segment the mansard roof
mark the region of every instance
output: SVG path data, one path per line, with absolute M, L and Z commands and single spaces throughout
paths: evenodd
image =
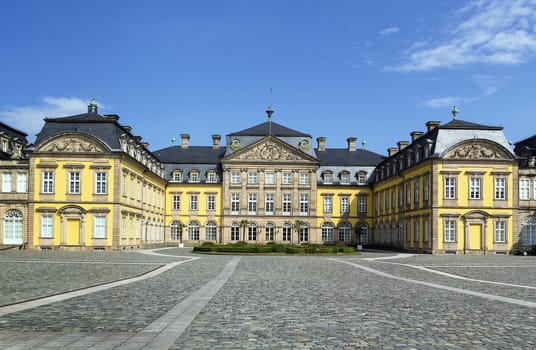
M 286 127 L 274 122 L 267 121 L 247 129 L 242 130 L 237 132 L 231 133 L 230 136 L 266 136 L 270 135 L 278 137 L 311 137 L 311 135 L 294 130 Z
M 358 149 L 351 151 L 345 148 L 344 149 L 338 148 L 328 148 L 322 151 L 315 149 L 316 155 L 320 162 L 320 166 L 375 166 L 384 160 L 386 158 L 379 154 L 363 149 Z
M 211 146 L 190 146 L 186 148 L 179 146 L 172 146 L 154 152 L 154 155 L 163 163 L 192 164 L 214 164 L 218 163 L 225 153 L 225 148 L 214 148 Z
M 13 139 L 18 138 L 25 144 L 29 143 L 28 142 L 26 137 L 28 136 L 27 134 L 12 127 L 2 122 L 0 122 L 0 132 L 2 132 L 8 135 Z
M 461 129 L 482 130 L 503 130 L 503 127 L 497 126 L 492 126 L 475 123 L 457 119 L 453 119 L 453 120 L 443 125 L 438 126 L 441 129 Z

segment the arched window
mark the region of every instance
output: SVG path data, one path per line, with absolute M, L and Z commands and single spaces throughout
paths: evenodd
M 23 232 L 22 225 L 23 227 L 22 213 L 18 210 L 12 209 L 7 211 L 4 217 L 4 244 L 23 244 L 22 233 Z
M 367 223 L 360 223 L 359 225 L 358 223 L 357 230 L 358 242 L 365 243 L 369 241 L 368 232 L 368 227 Z
M 248 240 L 251 241 L 256 241 L 257 239 L 257 227 L 255 223 L 250 223 L 248 226 Z
M 303 224 L 299 229 L 298 236 L 299 243 L 306 242 L 308 242 L 309 238 L 309 232 L 307 224 Z
M 234 222 L 233 224 L 232 222 L 230 236 L 231 241 L 236 241 L 240 240 L 240 226 L 238 223 Z
M 525 218 L 523 223 L 521 232 L 522 244 L 523 245 L 525 246 L 536 245 L 536 216 L 530 216 Z
M 291 241 L 292 233 L 292 225 L 289 223 L 285 223 L 283 226 L 283 233 L 282 231 L 283 236 L 282 238 L 284 242 L 289 242 Z
M 333 224 L 329 222 L 324 222 L 321 227 L 322 233 L 322 240 L 324 243 L 329 242 L 333 242 Z
M 213 221 L 208 221 L 206 225 L 205 226 L 205 240 L 216 240 L 217 227 L 215 222 Z
M 342 242 L 350 242 L 351 232 L 351 225 L 348 223 L 340 223 L 338 231 L 339 231 L 338 236 L 339 234 L 339 241 Z
M 199 223 L 196 221 L 191 221 L 188 226 L 188 239 L 191 240 L 199 240 Z
M 170 224 L 170 231 L 171 229 L 170 236 L 171 240 L 180 240 L 182 237 L 182 226 L 180 222 L 176 220 Z

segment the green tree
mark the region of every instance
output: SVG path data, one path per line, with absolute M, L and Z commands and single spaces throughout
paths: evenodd
M 249 222 L 249 221 L 245 219 L 244 219 L 240 221 L 239 225 L 242 229 L 243 237 L 242 236 L 242 241 L 246 241 L 246 231 L 245 233 L 247 226 L 248 228 Z

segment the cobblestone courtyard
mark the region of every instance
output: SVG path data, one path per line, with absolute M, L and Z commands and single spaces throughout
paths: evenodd
M 190 254 L 186 248 L 116 253 L 89 253 L 2 251 L 0 257 L 0 349 L 348 349 L 361 348 L 384 349 L 536 349 L 536 257 L 498 256 L 437 256 L 368 252 L 352 257 L 322 256 L 210 256 Z

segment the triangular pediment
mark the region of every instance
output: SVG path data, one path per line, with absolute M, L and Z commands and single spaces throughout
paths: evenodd
M 272 136 L 269 136 L 245 148 L 235 152 L 228 156 L 223 160 L 224 162 L 231 161 L 257 162 L 268 163 L 280 162 L 287 163 L 312 163 L 310 162 L 318 163 L 317 159 L 303 152 Z
M 513 159 L 512 154 L 499 145 L 495 143 L 484 140 L 475 139 L 477 140 L 465 141 L 455 146 L 446 152 L 443 158 L 456 159 L 472 159 L 470 160 L 478 159 L 482 160 L 501 159 Z
M 37 151 L 42 152 L 58 152 L 81 153 L 88 153 L 86 152 L 96 153 L 109 152 L 106 146 L 97 140 L 82 134 L 70 133 L 66 134 L 60 135 L 49 140 L 42 145 Z

